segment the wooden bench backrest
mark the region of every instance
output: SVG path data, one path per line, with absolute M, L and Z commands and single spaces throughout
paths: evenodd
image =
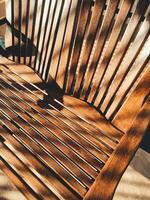
M 7 18 L 11 25 L 12 31 L 7 31 L 6 38 L 6 46 L 12 46 L 12 57 L 14 61 L 20 62 L 28 65 L 34 69 L 40 75 L 43 80 L 48 81 L 49 75 L 55 80 L 65 92 L 87 101 L 102 111 L 109 120 L 113 120 L 125 101 L 137 85 L 140 78 L 149 67 L 150 25 L 150 11 L 149 0 L 59 0 L 7 0 Z

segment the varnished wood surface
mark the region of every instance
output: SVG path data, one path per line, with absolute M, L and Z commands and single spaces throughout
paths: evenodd
M 120 138 L 124 134 L 108 123 L 104 117 L 88 104 L 82 101 L 66 95 L 59 99 L 53 99 L 49 102 L 44 102 L 46 91 L 38 89 L 38 85 L 42 84 L 38 76 L 36 76 L 33 70 L 23 65 L 17 65 L 5 58 L 2 57 L 0 67 L 0 113 L 1 135 L 4 140 L 1 146 L 1 165 L 4 172 L 8 173 L 14 182 L 23 193 L 29 188 L 29 193 L 24 194 L 30 199 L 32 195 L 33 198 L 46 199 L 50 199 L 50 194 L 52 198 L 77 199 L 83 198 L 85 194 L 109 158 L 116 147 Z M 88 113 L 89 109 L 91 114 L 91 118 L 88 118 Z M 14 173 L 19 179 L 13 179 Z M 26 80 L 33 80 L 33 83 L 29 82 Z M 95 121 L 100 121 L 97 126 Z M 44 106 L 43 102 L 48 104 Z M 49 178 L 45 177 L 49 174 Z
M 88 190 L 91 191 L 95 184 L 99 186 L 94 180 L 102 174 L 105 169 L 111 168 L 109 163 L 113 159 L 120 159 L 120 157 L 114 156 L 116 151 L 121 147 L 122 140 L 128 136 L 108 122 L 104 117 L 88 104 L 73 97 L 64 94 L 60 98 L 49 96 L 50 101 L 46 98 L 47 90 L 42 90 L 43 84 L 39 77 L 31 69 L 24 65 L 17 65 L 6 58 L 2 58 L 0 66 L 0 110 L 1 116 L 0 120 L 1 126 L 1 135 L 4 140 L 1 146 L 1 166 L 4 172 L 10 174 L 10 177 L 27 198 L 32 199 L 36 198 L 43 199 L 58 199 L 78 199 L 83 198 Z M 121 166 L 118 174 L 119 178 L 124 170 Z M 115 184 L 111 187 L 113 191 L 119 179 L 116 178 Z M 142 137 L 142 133 L 137 140 L 137 145 Z M 144 77 L 139 84 L 142 84 L 145 79 Z M 124 164 L 125 168 L 128 162 L 128 160 Z M 149 76 L 147 71 L 145 76 Z M 128 159 L 132 157 L 132 153 Z M 112 175 L 117 176 L 113 172 Z M 87 193 L 87 198 L 90 193 Z M 22 174 L 21 168 L 24 172 Z M 33 84 L 31 81 L 28 80 L 33 80 Z M 22 167 L 25 167 L 24 171 Z
M 150 11 L 149 0 L 136 0 L 132 1 L 124 0 L 112 0 L 104 1 L 98 0 L 94 1 L 90 0 L 66 0 L 40 1 L 30 0 L 20 1 L 11 1 L 6 10 L 8 23 L 8 29 L 6 32 L 6 42 L 10 56 L 14 60 L 28 65 L 36 71 L 43 80 L 48 81 L 51 76 L 57 83 L 67 94 L 72 95 L 85 101 L 96 107 L 99 111 L 103 112 L 106 118 L 111 121 L 116 117 L 118 113 L 122 108 L 126 100 L 136 86 L 138 77 L 142 74 L 147 66 L 149 58 L 149 51 L 146 51 L 150 44 L 150 40 L 149 36 L 150 32 Z
M 145 128 L 149 122 L 150 66 L 149 60 L 150 32 L 150 9 L 149 0 L 136 0 L 132 1 L 124 0 L 44 0 L 23 0 L 12 0 L 6 7 L 6 21 L 7 27 L 5 41 L 6 49 L 4 54 L 15 62 L 15 63 L 6 58 L 0 58 L 0 108 L 1 156 L 0 167 L 7 173 L 18 188 L 25 194 L 28 199 L 84 199 L 111 199 L 118 182 L 143 137 Z
M 130 161 L 133 156 L 139 145 L 139 141 L 141 141 L 145 132 L 142 130 L 146 130 L 150 121 L 150 96 L 149 96 L 146 101 L 136 118 L 131 127 L 128 131 L 122 138 L 118 146 L 107 163 L 104 167 L 101 172 L 96 179 L 95 183 L 92 186 L 88 192 L 85 197 L 85 199 L 91 199 L 89 200 L 96 199 L 108 199 L 106 200 L 112 199 L 113 194 L 116 187 L 121 177 L 120 174 L 123 173 L 127 166 L 126 163 Z

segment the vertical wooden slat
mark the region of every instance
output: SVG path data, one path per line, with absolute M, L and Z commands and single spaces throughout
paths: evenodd
M 14 50 L 14 43 L 15 45 L 14 36 L 14 0 L 12 0 L 11 3 L 11 17 L 12 31 L 12 50 L 13 52 L 12 53 L 13 61 L 15 61 Z
M 81 83 L 83 79 L 85 72 L 86 72 L 87 64 L 89 60 L 91 51 L 94 44 L 94 42 L 96 38 L 96 34 L 99 24 L 100 26 L 100 22 L 102 15 L 102 11 L 104 8 L 106 0 L 101 1 L 97 0 L 95 3 L 94 7 L 92 9 L 92 16 L 90 22 L 89 29 L 87 34 L 87 38 L 85 38 L 85 44 L 83 52 L 83 57 L 81 63 L 79 65 L 78 74 L 76 76 L 75 80 L 76 80 L 74 88 L 74 94 L 78 93 L 79 88 L 81 87 Z
M 14 28 L 13 26 L 14 30 L 14 48 L 12 53 L 14 53 L 15 61 L 18 62 L 19 62 L 19 58 L 20 48 L 19 43 L 20 45 L 20 35 L 19 28 L 21 28 L 21 24 L 20 22 L 19 15 L 21 14 L 19 10 L 20 2 L 20 0 L 16 0 L 18 1 L 13 1 L 13 4 L 12 4 L 14 11 L 13 10 L 14 20 Z M 17 29 L 17 33 L 16 31 Z
M 97 42 L 94 48 L 95 48 L 94 54 L 92 58 L 92 60 L 89 64 L 86 75 L 85 74 L 85 79 L 83 83 L 83 85 L 80 96 L 83 99 L 85 99 L 87 95 L 90 88 L 91 82 L 95 73 L 96 68 L 98 60 L 102 53 L 103 49 L 105 45 L 106 40 L 108 36 L 109 30 L 113 23 L 116 9 L 119 2 L 120 1 L 110 1 L 107 7 L 107 10 L 104 16 L 102 24 L 100 28 L 98 37 Z M 98 49 L 100 50 L 97 50 Z
M 70 59 L 69 55 L 71 54 L 72 50 L 72 42 L 74 39 L 73 33 L 74 35 L 73 25 L 75 20 L 76 14 L 76 12 L 78 12 L 79 5 L 81 4 L 81 0 L 77 0 L 75 1 L 73 0 L 71 4 L 70 11 L 68 9 L 68 20 L 66 24 L 64 35 L 64 41 L 61 48 L 61 52 L 60 59 L 58 65 L 58 69 L 56 79 L 57 82 L 60 87 L 64 88 L 65 79 L 65 75 L 67 71 L 67 64 L 69 59 Z
M 54 77 L 55 81 L 58 74 L 58 68 L 59 64 L 62 51 L 63 43 L 64 43 L 64 39 L 66 32 L 66 28 L 68 21 L 68 19 L 69 15 L 72 2 L 72 0 L 71 1 L 69 0 L 70 1 L 65 1 L 64 4 L 62 11 L 62 15 L 60 19 L 60 23 L 59 25 L 58 32 L 55 43 L 52 55 L 52 59 L 51 60 L 49 72 L 53 79 Z
M 146 18 L 142 24 L 142 25 L 134 41 L 131 46 L 127 52 L 127 53 L 118 71 L 114 80 L 114 82 L 110 88 L 108 97 L 107 102 L 109 99 L 109 102 L 105 108 L 105 112 L 108 112 L 109 107 L 112 106 L 112 102 L 114 101 L 113 105 L 114 103 L 115 105 L 115 100 L 117 96 L 118 89 L 119 89 L 124 80 L 124 79 L 130 70 L 134 62 L 134 61 L 140 52 L 142 46 L 146 40 L 145 37 L 147 38 L 149 34 L 148 32 L 149 28 L 149 22 L 148 24 L 149 18 L 150 17 Z M 150 16 L 150 15 L 149 11 L 147 14 Z M 150 52 L 147 52 L 147 57 L 149 53 Z
M 22 24 L 22 0 L 18 0 L 20 1 L 17 3 L 19 3 L 18 8 L 18 32 L 19 30 L 18 39 L 18 62 L 20 62 L 21 52 L 21 38 Z
M 41 7 L 40 20 L 38 26 L 38 33 L 36 37 L 37 37 L 37 41 L 35 46 L 36 46 L 37 51 L 36 52 L 34 63 L 34 67 L 33 67 L 35 70 L 36 66 L 37 60 L 39 52 L 39 46 L 40 40 L 42 29 L 42 24 L 44 16 L 44 12 L 45 6 L 46 1 L 42 1 L 44 2 L 40 2 L 42 3 Z
M 58 0 L 54 1 L 56 2 L 53 2 L 51 15 L 51 19 L 50 24 L 48 36 L 46 43 L 45 50 L 43 57 L 43 61 L 41 69 L 41 71 L 42 77 L 45 81 L 46 79 L 44 74 L 46 69 L 45 70 L 46 66 L 45 68 L 46 63 L 46 59 L 48 59 L 47 56 L 48 58 L 49 44 L 51 40 L 52 30 L 53 26 L 56 13 L 56 12 L 58 5 Z
M 125 86 L 125 83 L 122 84 L 124 85 L 119 88 L 121 88 L 118 93 L 116 97 L 115 98 L 115 102 L 116 100 L 115 104 L 114 101 L 112 105 L 110 108 L 108 113 L 106 113 L 106 117 L 110 119 L 111 121 L 115 118 L 118 113 L 120 113 L 121 108 L 125 105 L 124 104 L 128 98 L 128 97 L 132 95 L 132 92 L 134 92 L 135 87 L 138 82 L 139 81 L 137 81 L 140 75 L 143 74 L 143 70 L 144 71 L 146 67 L 149 67 L 146 64 L 149 59 L 149 58 L 145 60 L 144 64 L 143 64 L 141 69 L 137 72 L 135 77 L 134 78 L 132 82 L 125 79 L 125 82 L 129 82 L 130 84 L 127 89 Z M 124 92 L 122 95 L 119 93 L 122 93 L 121 90 L 124 89 L 125 88 Z
M 33 17 L 32 31 L 31 36 L 31 50 L 30 55 L 31 53 L 29 61 L 29 65 L 31 68 L 32 63 L 32 59 L 33 49 L 34 40 L 35 28 L 37 13 L 38 4 L 38 0 L 35 0 L 34 8 Z
M 50 14 L 52 3 L 52 1 L 48 2 L 45 3 L 48 4 L 47 7 L 48 8 L 45 21 L 44 24 L 45 22 L 44 26 L 44 30 L 43 37 L 41 37 L 41 45 L 39 58 L 38 67 L 37 66 L 38 70 L 37 68 L 38 73 L 41 73 L 42 69 L 42 62 L 44 55 L 43 57 L 45 43 L 47 38 L 47 33 L 48 31 L 46 30 L 49 30 L 50 21 L 49 16 L 50 18 Z
M 88 0 L 83 0 L 82 8 L 81 11 L 80 16 L 79 23 L 77 31 L 77 34 L 74 47 L 73 53 L 71 61 L 69 65 L 70 66 L 69 69 L 68 74 L 66 88 L 66 92 L 69 93 L 72 87 L 72 83 L 74 79 L 75 74 L 78 62 L 78 61 L 80 54 L 83 41 L 85 35 L 85 31 L 87 23 L 88 16 L 91 8 L 91 5 L 92 1 Z
M 27 0 L 28 2 L 26 6 L 27 6 L 26 15 L 25 36 L 26 37 L 25 42 L 25 50 L 24 54 L 25 54 L 24 56 L 25 64 L 29 66 L 30 60 L 30 56 L 32 56 L 32 42 L 31 42 L 33 26 L 34 18 L 35 1 L 36 0 L 30 1 L 32 0 Z
M 25 18 L 25 40 L 24 44 L 25 42 L 24 46 L 25 50 L 24 51 L 24 64 L 26 64 L 26 62 L 27 52 L 29 48 L 28 47 L 29 43 L 28 40 L 27 36 L 28 37 L 29 22 L 30 7 L 30 0 L 26 0 L 26 15 L 24 16 Z
M 64 75 L 64 79 L 63 90 L 66 91 L 67 81 L 68 76 L 69 72 L 69 64 L 72 57 L 74 47 L 76 35 L 76 30 L 78 25 L 78 21 L 80 14 L 82 8 L 83 0 L 78 0 L 76 9 L 73 23 L 73 27 L 71 35 L 71 39 L 69 49 L 68 57 L 66 65 L 66 67 Z
M 59 14 L 57 19 L 55 28 L 54 32 L 53 41 L 52 39 L 52 44 L 48 60 L 47 65 L 45 69 L 45 80 L 48 80 L 50 67 L 51 67 L 52 57 L 54 52 L 55 44 L 56 46 L 56 41 L 58 33 L 61 20 L 62 14 L 64 7 L 65 1 L 62 1 L 61 4 L 60 11 L 59 9 Z
M 112 103 L 110 109 L 109 107 L 109 112 L 106 113 L 106 116 L 112 120 L 115 116 L 121 106 L 125 100 L 127 95 L 132 88 L 135 83 L 137 83 L 137 79 L 140 75 L 141 73 L 144 69 L 146 64 L 145 65 L 145 60 L 149 59 L 148 55 L 145 52 L 148 47 L 150 44 L 150 36 L 145 43 L 145 50 L 143 47 L 143 49 L 140 53 L 136 60 L 128 67 L 130 68 L 128 72 L 127 70 L 121 84 L 119 86 L 117 93 L 115 97 L 115 101 Z M 131 66 L 132 66 L 133 69 L 131 69 Z M 150 33 L 149 31 L 148 36 Z M 143 65 L 144 62 L 144 67 Z M 123 94 L 122 92 L 123 90 Z M 146 37 L 147 39 L 147 36 Z M 139 68 L 141 69 L 138 69 Z
M 144 11 L 145 13 L 145 9 L 144 7 L 142 8 L 140 1 L 136 8 L 137 1 L 135 1 L 135 4 L 133 5 L 134 11 L 133 9 L 127 23 L 128 24 L 124 24 L 124 26 L 127 26 L 125 31 L 122 37 L 122 40 L 119 42 L 118 47 L 114 53 L 111 60 L 103 80 L 102 86 L 96 99 L 95 104 L 97 104 L 100 108 L 103 112 L 104 111 L 107 105 L 108 100 L 105 101 L 105 99 L 108 95 L 112 95 L 113 93 L 114 92 L 108 93 L 109 89 L 113 84 L 113 80 L 115 77 L 115 76 L 119 69 L 120 65 L 120 64 L 132 42 L 132 37 L 139 32 L 137 32 L 137 29 L 140 25 L 140 19 L 141 17 L 138 12 L 138 8 L 142 9 L 141 10 L 141 16 Z
M 106 50 L 104 55 L 100 61 L 99 66 L 101 67 L 97 68 L 97 69 L 95 73 L 95 77 L 94 77 L 91 91 L 89 95 L 88 101 L 93 102 L 94 102 L 97 96 L 97 94 L 99 91 L 99 89 L 101 86 L 102 81 L 106 71 L 112 55 L 115 49 L 116 45 L 118 41 L 119 34 L 124 23 L 126 19 L 127 15 L 131 8 L 132 4 L 133 3 L 125 0 L 121 2 L 121 5 L 118 13 L 116 17 L 116 21 L 110 35 L 110 39 L 108 42 L 108 46 L 107 44 Z
M 145 67 L 144 73 L 142 73 L 142 76 L 138 84 L 130 96 L 127 97 L 119 112 L 117 113 L 112 122 L 114 125 L 118 127 L 125 132 L 127 132 L 128 128 L 132 123 L 138 113 L 146 98 L 149 93 L 150 83 L 149 79 L 150 75 L 150 59 Z M 122 119 L 127 119 L 128 117 L 128 120 L 119 120 Z M 135 106 L 132 106 L 133 105 Z

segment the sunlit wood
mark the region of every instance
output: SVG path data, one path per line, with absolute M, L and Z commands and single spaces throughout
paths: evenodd
M 5 39 L 5 47 L 0 47 L 0 167 L 27 199 L 67 199 L 111 200 L 118 183 L 121 177 L 141 142 L 150 119 L 150 47 L 150 9 L 149 0 L 42 0 L 6 0 L 0 13 L 0 33 Z M 6 19 L 4 8 L 6 6 Z

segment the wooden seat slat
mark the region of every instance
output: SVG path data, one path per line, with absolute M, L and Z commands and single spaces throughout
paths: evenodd
M 29 125 L 27 126 L 30 126 L 35 129 L 36 132 L 38 132 L 36 137 L 35 135 L 34 138 L 38 137 L 36 138 L 38 139 L 39 137 L 39 140 L 47 150 L 48 151 L 60 162 L 66 167 L 66 171 L 68 168 L 68 171 L 72 172 L 72 174 L 80 180 L 83 180 L 87 186 L 91 183 L 91 181 L 90 177 L 87 176 L 86 173 L 77 168 L 77 166 L 71 162 L 72 161 L 68 159 L 66 155 L 63 154 L 65 153 L 58 148 L 57 147 L 58 144 L 54 145 L 53 141 L 54 139 L 53 137 L 49 139 L 46 135 L 47 135 L 47 131 L 42 128 L 42 125 L 40 128 L 40 124 L 37 123 L 24 114 L 22 113 L 17 113 L 19 112 L 15 113 L 18 114 L 23 120 L 24 118 L 25 123 Z M 7 100 L 2 97 L 1 98 L 4 102 L 4 99 L 6 104 L 7 102 Z M 15 123 L 16 122 L 20 125 L 21 121 L 19 124 L 15 119 Z M 10 103 L 9 105 L 11 105 Z M 15 106 L 14 107 L 15 109 Z M 16 109 L 17 111 L 17 108 Z
M 20 107 L 20 108 L 24 108 L 25 112 L 26 111 L 30 108 L 29 105 L 27 110 L 27 107 L 20 102 L 19 104 L 21 104 Z M 8 89 L 9 87 L 12 91 L 13 92 L 14 92 L 11 87 L 12 86 L 8 85 L 9 84 L 4 82 L 3 84 L 4 84 L 6 88 L 6 85 Z M 33 105 L 32 109 L 33 107 L 36 111 L 37 106 L 32 103 L 34 102 L 30 102 L 30 106 Z M 32 110 L 29 112 L 27 113 L 32 115 L 30 116 L 34 116 L 34 114 L 36 118 L 36 116 L 34 112 L 32 112 Z M 5 93 L 10 95 L 8 92 L 2 91 Z M 19 100 L 16 100 L 13 98 L 15 102 Z M 29 104 L 29 99 L 27 101 Z M 16 93 L 17 96 L 19 93 Z M 19 95 L 23 96 L 22 94 Z M 41 111 L 40 109 L 39 112 Z M 3 87 L 4 87 L 4 86 L 3 85 Z M 24 96 L 24 97 L 25 97 L 26 96 Z
M 30 191 L 31 189 L 26 182 L 27 181 L 24 181 L 21 177 L 11 165 L 5 161 L 6 160 L 2 158 L 2 155 L 1 158 L 0 165 L 2 170 L 7 174 L 9 174 L 9 176 L 15 185 L 18 186 L 19 190 L 24 194 L 24 191 L 26 191 L 26 194 L 24 196 L 31 199 L 35 199 L 36 200 L 38 196 L 39 199 L 39 195 L 35 194 L 31 194 Z M 32 189 L 32 193 L 34 193 L 33 191 Z
M 35 180 L 37 179 L 32 173 L 27 166 L 23 163 L 21 161 L 16 154 L 15 152 L 15 156 L 13 151 L 12 153 L 12 151 L 4 141 L 3 147 L 2 145 L 1 150 L 1 155 L 4 161 L 4 159 L 10 165 L 19 173 L 21 178 L 26 182 L 29 188 L 31 188 L 32 191 L 33 189 L 33 195 L 35 192 L 36 196 L 35 197 L 39 199 L 48 199 L 50 197 L 51 193 L 41 184 L 39 180 Z M 30 186 L 34 184 L 35 188 L 32 188 L 32 186 Z
M 23 140 L 22 141 L 18 134 L 18 137 L 17 134 L 10 132 L 7 131 L 9 130 L 1 127 L 0 126 L 1 134 L 3 135 L 7 142 L 10 142 L 17 151 L 21 152 L 23 158 L 24 160 L 24 156 L 30 164 L 42 177 L 44 181 L 44 182 L 58 198 L 69 198 L 78 199 L 75 195 L 68 190 L 67 189 L 64 185 L 64 183 L 61 183 L 53 173 L 49 170 L 48 169 L 41 160 L 37 157 L 36 156 L 34 152 L 32 152 L 30 147 L 26 145 Z M 23 191 L 24 195 L 26 195 L 28 194 L 26 190 Z M 63 192 L 64 190 L 65 192 L 65 193 Z
M 87 126 L 87 123 L 90 123 L 90 127 L 89 125 L 88 128 L 89 130 L 92 125 L 92 128 L 94 128 L 93 124 L 98 125 L 97 118 L 99 119 L 100 115 L 98 115 L 95 111 L 93 114 L 97 116 L 93 117 L 92 121 L 90 121 L 89 117 L 87 121 L 86 119 L 86 116 L 89 111 L 89 107 L 85 104 L 82 102 L 76 102 L 76 108 L 78 104 L 78 103 L 83 104 L 84 112 L 81 111 L 82 114 L 85 113 L 85 116 L 83 117 L 79 117 L 77 113 L 73 108 L 73 106 L 71 106 L 72 102 L 72 99 L 68 99 L 70 98 L 68 96 L 65 100 L 66 106 L 59 102 L 59 100 L 56 102 L 58 103 L 63 107 L 67 108 L 67 110 L 71 111 L 70 115 L 72 112 L 75 116 L 79 118 L 80 122 L 83 121 L 85 121 Z M 14 79 L 15 77 L 10 76 L 11 72 L 13 76 L 15 75 L 14 72 L 8 70 L 9 74 L 5 74 L 11 78 L 11 83 L 13 79 L 14 80 L 17 81 L 17 80 L 21 81 L 24 85 L 21 84 L 21 87 L 18 88 L 20 90 L 24 90 L 22 91 L 28 95 L 35 100 L 36 103 L 39 99 L 42 99 L 43 95 L 44 94 L 48 94 L 44 92 L 43 93 L 39 93 L 40 91 L 38 93 L 38 99 L 36 96 L 37 92 L 37 88 L 35 85 L 31 85 L 23 79 L 21 77 L 19 78 L 17 74 L 16 79 Z M 106 128 L 106 136 L 110 137 L 109 136 L 109 134 L 113 136 L 114 138 L 119 139 L 122 135 L 121 133 L 112 127 L 110 127 L 109 123 L 103 118 L 102 117 L 102 121 L 104 121 L 104 127 L 101 121 L 100 125 L 100 129 L 98 129 L 98 133 L 97 137 L 99 135 L 101 131 L 103 132 Z M 42 113 L 42 111 L 40 108 L 36 107 L 38 111 Z M 64 108 L 60 113 L 65 112 Z M 16 82 L 13 81 L 14 84 L 15 82 L 16 87 L 17 87 Z M 91 129 L 91 130 L 95 132 L 95 129 Z M 27 97 L 23 94 L 21 95 L 24 95 L 24 99 L 25 98 Z M 30 89 L 29 90 L 26 92 L 26 89 Z M 31 89 L 30 86 L 34 89 L 30 90 Z M 79 113 L 81 109 L 79 109 L 78 112 Z M 18 81 L 17 83 L 20 85 L 20 84 Z M 34 96 L 31 94 L 35 94 Z M 54 109 L 55 109 L 54 105 L 53 108 Z M 86 108 L 87 106 L 87 110 L 86 112 Z M 6 69 L 4 68 L 3 68 L 4 70 Z M 28 91 L 30 92 L 28 93 L 27 93 Z M 32 102 L 29 103 L 32 104 Z M 51 112 L 51 110 L 48 111 Z M 106 122 L 106 127 L 105 125 Z M 108 131 L 108 136 L 107 134 Z M 92 112 L 92 108 L 91 111 Z M 23 89 L 22 88 L 23 86 Z M 55 99 L 54 100 L 55 102 Z M 85 126 L 85 123 L 84 124 Z M 111 129 L 111 132 L 110 130 Z
M 27 86 L 30 89 L 29 85 L 25 83 L 26 87 L 23 87 L 25 86 L 19 84 L 19 81 L 17 85 L 17 82 L 14 82 L 15 79 L 11 76 L 12 77 L 10 77 L 9 73 L 8 75 L 6 74 L 2 74 L 2 76 L 7 76 L 8 78 L 6 79 L 11 78 L 13 78 L 13 79 L 10 80 L 11 83 L 12 81 L 15 85 L 16 88 L 18 85 L 18 89 L 21 90 L 28 95 L 29 94 L 33 99 L 34 97 L 36 103 L 39 99 L 34 95 L 34 96 L 31 95 L 35 92 L 34 91 L 30 91 L 32 90 L 29 91 L 33 93 L 26 93 Z M 68 111 L 67 107 L 62 104 L 61 105 L 59 101 L 56 102 L 58 103 L 63 107 L 67 109 L 63 109 L 61 112 L 53 106 L 52 108 L 56 110 L 61 114 L 62 112 L 65 113 Z M 89 130 L 90 128 L 92 132 L 94 131 L 96 135 L 96 131 L 98 132 L 97 133 L 97 137 L 100 133 L 99 131 L 100 131 L 104 132 L 101 130 L 99 130 L 97 131 L 97 130 L 93 129 L 95 127 L 91 127 L 93 122 L 89 124 L 88 128 Z M 111 135 L 114 131 L 114 135 L 116 131 L 117 132 L 118 132 L 118 136 L 116 136 L 117 137 L 121 137 L 121 136 L 120 132 L 115 130 L 113 131 L 112 129 L 111 133 L 109 130 L 109 132 Z M 88 121 L 86 119 L 86 121 L 81 118 L 78 119 L 81 121 L 81 119 L 83 123 L 85 121 L 84 126 L 86 127 L 88 124 L 87 125 Z M 71 102 L 71 100 L 69 104 L 69 101 L 68 96 L 65 101 L 69 107 L 70 108 Z M 39 110 L 41 109 L 37 107 L 37 110 L 38 108 L 39 112 L 42 112 L 42 110 Z M 32 86 L 33 90 L 37 89 L 32 85 L 31 88 Z M 27 97 L 23 94 L 21 95 L 24 95 L 24 99 L 25 98 Z M 111 143 L 112 148 L 113 147 L 113 143 Z M 52 112 L 52 110 L 49 110 L 49 112 Z M 73 112 L 69 112 L 70 115 Z M 78 101 L 77 103 L 76 101 L 76 107 L 77 105 Z M 110 143 L 110 140 L 107 141 L 109 141 L 108 144 Z M 72 114 L 75 116 L 75 113 Z M 26 100 L 28 101 L 31 99 Z M 29 103 L 32 104 L 32 102 Z M 100 116 L 101 115 L 97 116 L 100 117 Z M 70 109 L 68 110 L 71 111 Z M 70 121 L 70 116 L 69 119 Z M 104 135 L 103 137 L 105 138 Z M 39 92 L 38 94 L 40 94 Z M 105 132 L 107 133 L 107 131 Z M 105 135 L 107 136 L 107 134 Z M 114 136 L 115 138 L 115 134 Z M 84 105 L 83 106 L 84 108 Z M 102 124 L 101 125 L 102 127 Z M 108 127 L 108 124 L 107 125 Z M 109 135 L 108 136 L 109 138 Z
M 1 117 L 6 125 L 7 126 L 12 129 L 13 132 L 17 131 L 16 132 L 16 133 L 32 150 L 40 159 L 40 160 L 44 161 L 49 169 L 53 171 L 54 173 L 58 175 L 58 177 L 64 181 L 68 186 L 78 194 L 78 193 L 83 196 L 84 195 L 86 191 L 86 187 L 84 188 L 82 183 L 82 185 L 74 179 L 62 165 L 59 161 L 57 161 L 55 157 L 43 146 L 42 142 L 39 142 L 37 137 L 36 136 L 35 134 L 33 137 L 31 130 L 29 133 L 31 134 L 28 134 L 28 133 L 25 127 L 19 126 L 19 122 L 21 120 L 13 119 L 12 114 L 11 112 L 5 109 L 5 111 L 7 115 L 7 117 L 9 116 L 10 118 L 16 125 L 9 124 L 11 123 L 6 119 L 7 118 L 1 116 Z M 21 132 L 16 126 L 17 124 L 21 129 Z M 69 177 L 68 181 L 67 179 L 67 182 L 65 177 Z M 22 124 L 25 126 L 25 123 Z M 19 130 L 19 134 L 18 132 Z M 4 108 L 4 105 L 3 106 Z
M 92 162 L 90 162 L 92 159 L 93 163 L 92 161 L 93 165 L 95 165 L 99 170 L 99 167 L 103 166 L 102 161 L 98 159 L 102 158 L 101 157 L 101 153 L 100 156 L 98 153 L 100 152 L 98 152 L 87 145 L 86 144 L 84 144 L 88 147 L 84 149 L 82 145 L 85 143 L 83 143 L 78 140 L 78 144 L 76 141 L 71 141 L 71 137 L 67 137 L 65 134 L 66 137 L 64 139 L 65 141 L 69 141 L 68 142 L 74 150 L 75 149 L 78 153 L 79 148 L 81 150 L 79 151 L 81 155 L 81 156 L 85 157 L 86 161 L 87 159 L 90 164 Z M 29 127 L 26 125 L 25 127 L 23 126 L 23 121 L 22 124 L 19 123 L 19 119 L 16 118 L 15 121 L 19 125 L 22 125 L 22 129 L 23 127 L 24 127 L 25 129 L 26 128 L 27 133 L 29 131 L 33 132 L 33 130 Z M 54 129 L 55 127 L 55 125 L 53 129 L 53 127 L 51 127 L 52 130 L 56 130 Z M 91 154 L 90 150 L 93 150 Z M 15 119 L 15 114 L 14 117 Z M 105 156 L 104 158 L 106 159 Z M 21 115 L 20 116 L 21 118 Z
M 59 143 L 61 151 L 66 152 L 66 155 L 74 162 L 80 167 L 84 169 L 86 172 L 87 173 L 91 174 L 95 177 L 96 176 L 95 171 L 91 170 L 85 162 L 81 159 L 79 155 L 76 155 L 72 149 L 70 149 L 68 145 L 64 140 L 63 136 L 59 135 L 59 131 L 58 129 L 56 133 L 53 129 L 52 126 L 48 125 L 49 123 L 49 121 L 48 121 L 40 115 L 39 114 L 39 113 L 35 111 L 37 110 L 33 110 L 32 111 L 33 107 L 29 107 L 28 103 L 27 106 L 25 110 L 26 114 L 38 122 L 40 127 L 40 125 L 44 127 L 44 129 L 48 130 L 48 134 L 46 131 L 44 135 L 50 140 L 48 141 L 52 141 L 57 144 L 56 145 L 58 148 L 58 143 Z M 22 108 L 24 107 L 23 103 L 20 108 Z M 14 95 L 14 93 L 11 94 Z M 73 161 L 72 159 L 73 157 Z M 83 168 L 82 166 L 83 164 Z M 61 132 L 60 133 L 61 135 Z

